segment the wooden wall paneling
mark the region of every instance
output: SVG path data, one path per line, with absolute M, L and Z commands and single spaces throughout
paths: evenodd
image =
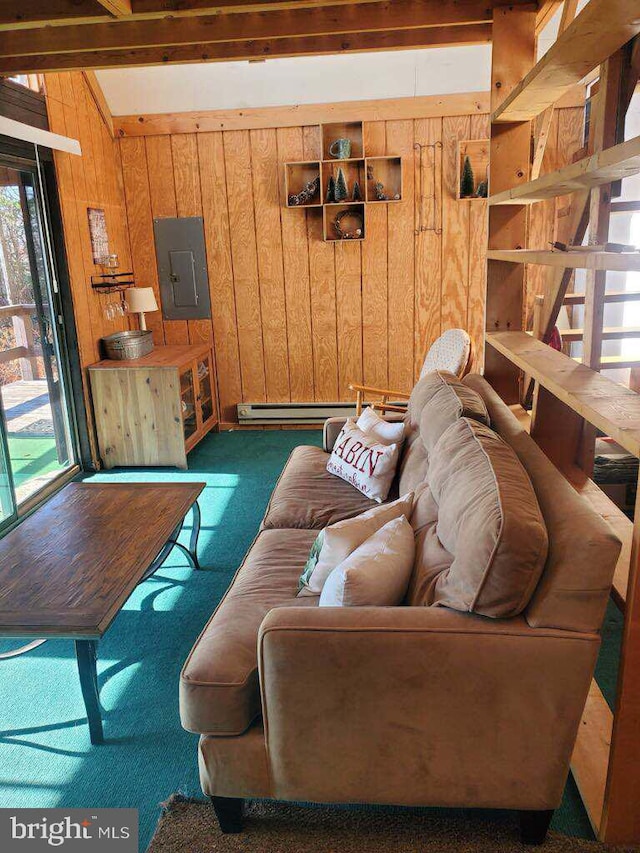
M 442 215 L 443 219 L 442 261 L 442 330 L 467 327 L 467 318 L 469 287 L 469 233 L 470 205 L 477 203 L 472 200 L 461 200 L 457 199 L 459 174 L 458 157 L 458 140 L 469 140 L 471 131 L 469 115 L 443 118 Z
M 289 360 L 289 377 L 291 401 L 311 401 L 315 399 L 313 361 L 309 267 L 309 251 L 306 218 L 310 212 L 285 208 L 284 170 L 282 166 L 279 180 L 285 297 L 287 317 L 287 333 Z M 280 163 L 302 161 L 304 157 L 303 135 L 301 127 L 288 128 L 278 128 L 276 132 L 278 152 Z
M 177 134 L 171 137 L 171 149 L 173 164 L 173 176 L 176 194 L 177 215 L 181 217 L 196 216 L 202 216 L 202 198 L 200 188 L 200 174 L 198 160 L 198 146 L 195 134 L 191 133 Z M 206 343 L 211 344 L 211 319 L 205 320 L 188 320 L 186 323 L 188 342 L 194 344 Z
M 414 234 L 415 250 L 415 323 L 414 346 L 414 379 L 419 377 L 427 351 L 441 333 L 441 286 L 442 198 L 442 147 L 434 147 L 442 141 L 442 118 L 427 118 L 414 121 L 414 139 L 417 144 L 432 146 L 422 151 L 422 191 L 425 197 L 421 199 L 420 150 L 414 150 L 415 222 L 418 229 L 422 226 L 427 229 Z
M 224 133 L 224 143 L 230 234 L 236 301 L 236 309 L 242 381 L 243 402 L 266 401 L 266 394 L 262 327 L 252 189 L 250 141 L 248 131 L 232 131 Z
M 414 363 L 414 305 L 415 301 L 414 232 L 415 228 L 414 155 L 414 124 L 412 120 L 386 122 L 386 141 L 387 153 L 400 155 L 402 159 L 403 175 L 402 202 L 388 205 L 388 378 L 390 389 L 409 390 L 413 387 Z
M 179 134 L 171 137 L 175 191 L 178 217 L 195 217 L 202 216 L 202 207 L 197 139 L 195 134 Z M 196 319 L 187 321 L 189 343 L 193 344 L 206 343 L 212 345 L 212 325 L 210 319 Z
M 468 262 L 468 294 L 466 327 L 472 339 L 476 357 L 474 369 L 480 371 L 484 363 L 485 297 L 486 299 L 486 251 L 488 236 L 488 208 L 486 199 L 478 199 L 468 202 L 469 213 Z M 470 139 L 488 139 L 490 134 L 490 124 L 488 115 L 470 116 Z
M 145 138 L 137 139 L 124 139 L 120 141 L 120 152 L 125 195 L 132 265 L 136 283 L 140 286 L 152 286 L 160 305 L 152 219 L 152 201 L 146 152 Z M 161 312 L 149 312 L 146 316 L 148 328 L 153 332 L 154 342 L 158 345 L 165 344 L 165 338 Z M 165 181 L 165 196 L 170 195 Z M 154 204 L 157 197 L 154 192 Z
M 242 398 L 242 389 L 233 272 L 231 255 L 223 138 L 221 131 L 198 135 L 198 155 L 201 177 L 202 210 L 205 223 L 205 238 L 209 276 L 209 286 L 212 309 L 212 323 L 214 340 L 220 421 L 233 422 L 237 417 L 236 405 Z
M 284 278 L 282 232 L 280 215 L 279 168 L 276 129 L 256 129 L 249 132 L 250 136 L 254 210 L 263 334 L 266 392 L 268 400 L 276 402 L 288 402 L 291 398 L 289 382 L 289 363 Z
M 335 258 L 334 246 L 330 243 L 324 242 L 321 210 L 307 210 L 306 214 L 309 258 L 309 269 L 311 312 L 315 401 L 332 401 L 338 398 L 337 320 L 336 299 Z M 318 159 L 321 150 L 320 127 L 315 125 L 303 128 L 303 148 L 305 160 Z
M 336 309 L 338 365 L 338 399 L 343 400 L 355 399 L 355 392 L 349 391 L 349 383 L 363 383 L 362 320 L 362 275 L 361 242 L 349 240 L 335 243 Z
M 362 244 L 362 305 L 363 361 L 364 383 L 378 387 L 388 387 L 388 254 L 388 204 L 368 204 L 366 208 L 366 237 Z M 363 135 L 366 156 L 386 155 L 386 125 L 384 121 L 364 122 Z
M 145 138 L 145 150 L 150 206 L 152 219 L 159 218 L 174 218 L 178 216 L 174 172 L 172 137 L 154 138 Z M 164 344 L 169 345 L 186 345 L 189 341 L 187 320 L 167 320 L 157 311 L 147 316 L 148 325 L 150 317 L 154 316 L 155 323 L 161 325 Z M 154 272 L 151 285 L 154 289 L 157 303 L 161 308 L 161 302 L 154 242 L 151 248 L 153 258 Z M 143 281 L 141 286 L 149 286 L 149 281 Z

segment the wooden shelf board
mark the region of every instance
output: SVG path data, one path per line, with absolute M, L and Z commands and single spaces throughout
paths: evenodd
M 594 679 L 589 691 L 571 760 L 571 769 L 596 837 L 598 837 L 604 805 L 605 793 L 613 725 L 613 713 Z
M 604 303 L 622 303 L 632 301 L 640 300 L 640 291 L 612 291 L 604 294 Z M 567 293 L 563 300 L 563 304 L 568 305 L 585 305 L 585 294 L 575 293 Z
M 623 447 L 635 456 L 640 456 L 640 395 L 558 352 L 525 332 L 493 332 L 486 335 L 487 343 L 601 431 L 615 440 Z
M 495 122 L 514 122 L 529 121 L 551 106 L 589 73 L 625 44 L 640 31 L 640 17 L 635 0 L 590 0 L 586 7 L 582 10 L 535 66 L 511 92 L 494 112 L 491 120 Z
M 603 329 L 602 336 L 602 340 L 612 340 L 633 339 L 640 338 L 640 327 L 608 327 Z M 563 342 L 576 342 L 582 340 L 584 336 L 584 329 L 567 329 L 560 332 Z
M 534 264 L 572 269 L 606 270 L 627 272 L 632 271 L 640 271 L 640 252 L 619 253 L 611 252 L 567 252 L 540 250 L 519 249 L 511 250 L 498 250 L 492 249 L 487 252 L 488 260 L 527 264 Z
M 489 205 L 516 205 L 530 204 L 570 193 L 576 191 L 584 190 L 610 183 L 640 172 L 640 135 L 620 144 L 591 155 L 554 172 L 545 175 L 533 181 L 512 188 L 489 198 Z
M 636 358 L 627 358 L 623 356 L 602 356 L 600 362 L 600 370 L 625 369 L 640 367 L 640 357 Z M 574 357 L 574 361 L 581 362 L 581 357 Z

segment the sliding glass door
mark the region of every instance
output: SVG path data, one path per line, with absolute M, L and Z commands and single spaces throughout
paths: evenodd
M 11 165 L 11 161 L 0 161 L 0 398 L 2 405 L 2 424 L 0 440 L 0 526 L 18 514 L 21 507 L 32 502 L 37 493 L 75 465 L 75 451 L 65 384 L 64 345 L 61 323 L 62 314 L 55 281 L 44 202 L 37 167 L 24 164 Z

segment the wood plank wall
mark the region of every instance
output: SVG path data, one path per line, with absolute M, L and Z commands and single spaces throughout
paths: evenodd
M 445 329 L 461 326 L 470 330 L 481 353 L 485 290 L 486 204 L 483 200 L 457 200 L 457 141 L 488 137 L 488 114 L 482 113 L 365 121 L 365 145 L 368 154 L 401 154 L 404 172 L 404 202 L 368 207 L 366 240 L 361 243 L 324 244 L 320 213 L 284 208 L 283 162 L 319 158 L 319 126 L 313 125 L 157 134 L 111 139 L 80 73 L 47 75 L 51 129 L 81 138 L 84 156 L 56 155 L 83 364 L 96 360 L 98 339 L 123 323 L 109 323 L 103 315 L 105 297 L 94 296 L 88 286 L 92 266 L 85 207 L 105 207 L 110 236 L 124 266 L 130 258 L 138 285 L 158 288 L 153 237 L 153 217 L 203 215 L 212 303 L 212 321 L 164 321 L 160 312 L 146 315 L 157 344 L 209 341 L 214 344 L 221 425 L 235 423 L 237 402 L 333 401 L 350 399 L 349 381 L 406 389 L 412 386 L 429 346 Z M 553 168 L 580 146 L 579 110 L 563 109 L 558 112 Z M 541 204 L 532 211 L 540 241 L 553 239 L 553 221 Z M 420 195 L 419 153 L 414 144 L 433 146 L 424 150 L 423 199 Z M 529 305 L 542 284 L 531 275 Z M 430 229 L 415 234 L 420 221 Z
M 366 239 L 361 243 L 326 244 L 322 240 L 322 220 L 318 212 L 284 208 L 283 162 L 319 158 L 319 126 L 281 127 L 121 138 L 120 146 L 133 261 L 137 281 L 158 288 L 152 241 L 152 217 L 176 215 L 177 199 L 183 206 L 178 215 L 204 215 L 213 315 L 212 324 L 164 322 L 159 314 L 148 316 L 158 342 L 214 341 L 222 422 L 235 422 L 237 402 L 333 401 L 351 399 L 350 381 L 410 389 L 430 345 L 444 329 L 461 326 L 471 329 L 480 352 L 483 323 L 486 229 L 486 203 L 481 200 L 457 202 L 457 140 L 488 137 L 487 114 L 365 122 L 365 145 L 367 154 L 400 154 L 404 162 L 404 202 L 368 207 Z M 419 155 L 414 143 L 443 146 L 425 150 L 423 187 L 428 200 L 420 201 Z M 421 204 L 424 221 L 433 229 L 415 234 Z
M 101 268 L 93 264 L 87 209 L 92 207 L 105 209 L 110 251 L 118 254 L 122 272 L 131 269 L 128 231 L 118 145 L 100 113 L 82 71 L 44 75 L 50 130 L 77 139 L 81 142 L 82 157 L 55 151 L 55 162 L 67 258 L 78 337 L 80 360 L 83 368 L 99 359 L 99 342 L 101 337 L 129 327 L 128 317 L 109 320 L 105 313 L 108 302 L 118 302 L 118 295 L 100 295 L 90 288 L 91 276 L 100 273 Z M 87 378 L 83 375 L 86 405 L 90 426 L 92 417 Z

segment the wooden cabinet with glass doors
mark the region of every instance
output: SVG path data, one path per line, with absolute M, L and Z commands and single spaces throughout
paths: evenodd
M 205 345 L 156 347 L 149 355 L 130 361 L 104 360 L 93 365 L 89 369 L 100 455 L 105 468 L 120 466 L 166 466 L 187 467 L 186 454 L 218 423 L 211 349 Z

